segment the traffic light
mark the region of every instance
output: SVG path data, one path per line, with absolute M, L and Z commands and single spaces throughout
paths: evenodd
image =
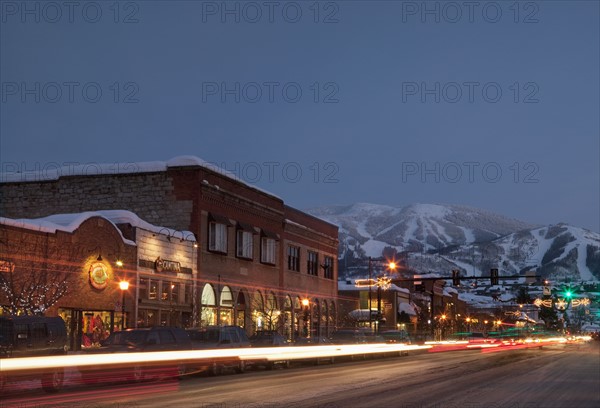
M 455 269 L 453 270 L 452 271 L 452 281 L 454 286 L 460 286 L 460 271 L 456 269 Z
M 499 283 L 499 273 L 497 268 L 492 268 L 490 271 L 490 279 L 491 285 L 498 285 Z
M 572 288 L 569 286 L 564 288 L 564 297 L 568 300 L 570 300 L 573 296 L 574 292 Z

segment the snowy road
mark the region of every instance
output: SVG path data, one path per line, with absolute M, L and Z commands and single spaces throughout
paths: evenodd
M 482 407 L 505 408 L 580 408 L 600 406 L 600 343 L 595 341 L 587 344 L 575 345 L 571 344 L 534 349 L 490 352 L 470 351 L 438 353 L 426 353 L 404 357 L 339 363 L 314 367 L 302 367 L 269 371 L 255 371 L 240 375 L 231 374 L 218 377 L 194 377 L 181 381 L 102 387 L 77 387 L 51 396 L 35 392 L 25 396 L 16 394 L 3 402 L 0 406 L 38 407 L 43 406 L 78 407 L 82 408 L 163 407 L 239 408 L 244 407 L 321 407 L 325 408 L 362 407 L 440 408 L 452 407 L 477 408 Z

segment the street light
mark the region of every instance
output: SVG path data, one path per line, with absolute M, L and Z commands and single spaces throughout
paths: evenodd
M 122 281 L 118 284 L 122 292 L 122 307 L 121 311 L 122 315 L 121 330 L 124 330 L 125 322 L 125 294 L 129 287 L 129 282 L 127 281 Z
M 308 334 L 308 328 L 309 308 L 309 299 L 305 298 L 303 299 L 302 300 L 302 304 L 304 308 L 304 333 L 305 337 L 309 337 Z
M 380 316 L 381 312 L 381 289 L 383 285 L 385 290 L 390 286 L 391 280 L 384 276 L 379 276 L 375 284 L 377 287 L 377 330 L 379 331 L 380 322 L 381 322 Z M 369 323 L 369 327 L 372 328 L 371 303 L 372 303 L 371 288 L 373 286 L 372 271 L 372 265 L 373 261 L 379 262 L 383 261 L 378 259 L 375 260 L 370 257 L 368 259 L 369 284 L 368 303 Z M 386 263 L 386 267 L 391 271 L 395 271 L 397 267 L 397 263 L 390 261 Z

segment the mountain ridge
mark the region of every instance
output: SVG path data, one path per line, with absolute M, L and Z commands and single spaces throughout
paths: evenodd
M 600 280 L 600 233 L 562 223 L 545 226 L 514 219 L 488 210 L 462 205 L 416 203 L 401 207 L 361 202 L 349 205 L 341 205 L 310 208 L 304 211 L 339 227 L 340 253 L 340 277 L 348 276 L 367 257 L 395 257 L 401 254 L 414 271 L 419 273 L 428 272 L 438 267 L 448 272 L 448 268 L 471 269 L 471 273 L 485 274 L 484 269 L 497 266 L 506 274 L 515 274 L 534 267 L 545 277 L 571 279 Z

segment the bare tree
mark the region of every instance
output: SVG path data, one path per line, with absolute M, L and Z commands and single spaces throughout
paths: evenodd
M 2 229 L 0 240 L 0 252 L 7 263 L 13 266 L 14 270 L 0 272 L 0 304 L 4 312 L 10 314 L 23 314 L 30 315 L 43 314 L 60 299 L 68 293 L 70 280 L 73 273 L 73 266 L 68 261 L 68 254 L 73 247 L 62 245 L 55 241 L 53 245 L 46 234 L 11 234 L 10 239 L 7 230 Z

